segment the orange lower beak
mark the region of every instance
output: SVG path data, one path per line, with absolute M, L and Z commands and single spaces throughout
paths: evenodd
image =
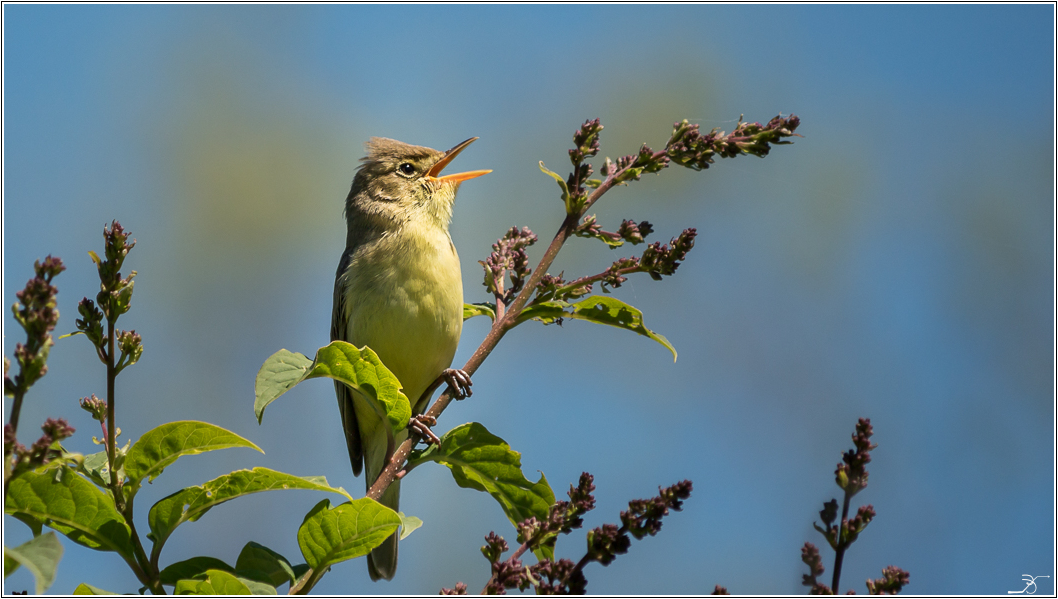
M 438 182 L 451 183 L 458 183 L 490 173 L 492 170 L 477 170 L 447 175 L 439 177 L 440 172 L 463 150 L 478 138 L 474 137 L 459 144 L 448 151 L 445 154 L 426 174 L 427 177 Z

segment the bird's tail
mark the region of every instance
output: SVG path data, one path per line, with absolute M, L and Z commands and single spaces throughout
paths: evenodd
M 381 579 L 391 580 L 396 573 L 398 554 L 398 534 L 396 532 L 368 555 L 368 565 L 370 577 L 374 581 Z M 400 481 L 394 480 L 379 500 L 381 504 L 399 512 Z

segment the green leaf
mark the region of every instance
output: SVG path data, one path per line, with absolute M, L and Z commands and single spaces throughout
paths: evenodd
M 272 593 L 264 592 L 253 593 L 248 582 L 222 570 L 206 570 L 205 580 L 181 580 L 176 583 L 174 594 L 183 595 L 240 595 L 263 594 L 276 594 L 274 588 L 268 587 Z M 261 584 L 257 582 L 255 586 Z
M 152 539 L 156 546 L 152 553 L 158 553 L 158 547 L 166 541 L 176 527 L 187 521 L 195 521 L 213 507 L 235 498 L 262 491 L 289 489 L 306 489 L 338 493 L 346 497 L 350 497 L 344 489 L 330 487 L 324 477 L 300 477 L 260 467 L 249 470 L 238 470 L 198 486 L 185 488 L 158 501 L 149 511 L 148 518 Z
M 556 180 L 562 191 L 562 198 L 566 208 L 567 214 L 574 214 L 574 209 L 568 187 L 565 179 L 556 173 L 546 168 L 542 160 L 539 163 L 539 167 L 542 172 L 550 176 Z
M 220 449 L 236 447 L 248 447 L 264 453 L 258 446 L 238 435 L 220 427 L 208 423 L 195 421 L 178 421 L 164 424 L 147 432 L 129 449 L 124 462 L 125 472 L 129 479 L 128 485 L 131 489 L 129 496 L 135 495 L 144 478 L 151 482 L 168 466 L 184 455 L 192 455 Z
M 653 339 L 670 351 L 676 360 L 677 352 L 670 342 L 663 336 L 648 329 L 643 325 L 643 316 L 641 311 L 615 298 L 603 296 L 590 296 L 577 302 L 552 301 L 544 302 L 527 307 L 518 315 L 517 324 L 533 318 L 549 324 L 560 318 L 572 318 L 625 329 Z
M 468 423 L 453 429 L 444 435 L 434 451 L 425 452 L 418 457 L 420 461 L 436 461 L 449 467 L 459 486 L 487 492 L 497 500 L 513 525 L 533 516 L 544 520 L 556 498 L 542 473 L 539 481 L 534 483 L 525 478 L 521 470 L 520 454 L 510 449 L 508 444 L 478 423 Z M 409 461 L 408 467 L 413 467 L 413 462 Z
M 274 588 L 286 583 L 293 583 L 295 579 L 293 568 L 287 559 L 278 553 L 262 545 L 251 541 L 244 546 L 237 560 L 236 567 L 236 572 L 245 578 L 270 583 Z M 256 575 L 261 575 L 265 578 Z
M 180 580 L 197 578 L 204 576 L 207 570 L 221 570 L 233 573 L 236 570 L 220 559 L 207 556 L 199 556 L 171 564 L 162 570 L 159 575 L 162 584 L 173 586 Z
M 44 523 L 62 533 L 75 542 L 93 549 L 117 552 L 129 562 L 134 560 L 129 528 L 124 519 L 116 510 L 110 497 L 83 478 L 68 470 L 64 471 L 62 476 L 57 476 L 59 469 L 38 472 L 34 471 L 26 472 L 11 480 L 4 511 L 17 517 L 24 516 Z
M 305 379 L 313 364 L 312 360 L 302 354 L 282 349 L 268 358 L 263 364 L 258 373 L 255 382 L 255 413 L 260 423 L 264 409 L 267 405 Z
M 88 584 L 86 583 L 82 583 L 77 586 L 73 592 L 73 595 L 118 595 L 118 593 L 110 592 Z
M 494 321 L 495 319 L 495 304 L 489 303 L 467 304 L 465 302 L 463 312 L 463 320 L 465 321 L 473 317 L 482 315 L 487 316 Z
M 369 498 L 365 497 L 330 508 L 330 500 L 325 499 L 316 505 L 307 515 L 297 534 L 298 542 L 307 563 L 314 571 L 319 572 L 333 564 L 365 555 L 383 543 L 401 524 L 401 518 L 396 512 Z
M 109 485 L 108 479 L 108 475 L 104 476 L 104 472 L 108 472 L 108 458 L 105 450 L 100 452 L 88 455 L 83 457 L 79 470 L 98 486 L 105 488 Z
M 311 361 L 304 355 L 283 350 L 275 353 L 262 365 L 255 383 L 255 413 L 260 423 L 265 407 L 301 381 L 313 378 L 326 377 L 343 383 L 360 393 L 381 417 L 388 418 L 394 434 L 406 428 L 411 415 L 411 408 L 408 399 L 401 391 L 400 382 L 382 363 L 372 349 L 365 347 L 359 349 L 345 341 L 335 341 L 318 350 L 315 360 Z
M 63 554 L 63 547 L 55 534 L 49 531 L 26 542 L 14 548 L 4 547 L 5 578 L 16 569 L 18 564 L 25 566 L 32 574 L 35 580 L 35 594 L 41 595 L 53 584 L 59 561 Z M 9 560 L 16 562 L 14 567 L 9 570 Z
M 402 512 L 398 512 L 398 514 L 401 519 L 401 532 L 399 540 L 403 540 L 418 528 L 422 526 L 423 522 L 420 518 L 413 516 L 407 516 Z
M 243 577 L 239 577 L 237 579 L 250 589 L 252 595 L 277 595 L 278 593 L 275 587 L 266 583 Z

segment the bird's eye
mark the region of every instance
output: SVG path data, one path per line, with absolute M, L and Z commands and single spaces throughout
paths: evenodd
M 404 175 L 409 176 L 415 174 L 416 170 L 414 166 L 410 163 L 401 163 L 398 168 L 400 172 Z

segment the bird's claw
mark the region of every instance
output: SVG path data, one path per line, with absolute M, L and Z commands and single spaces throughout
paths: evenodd
M 453 396 L 458 400 L 461 400 L 472 395 L 472 382 L 469 374 L 460 369 L 449 368 L 443 371 L 441 376 L 448 384 Z
M 417 434 L 428 444 L 440 444 L 440 440 L 432 430 L 428 427 L 436 425 L 436 419 L 426 415 L 412 416 L 409 421 L 408 428 Z

